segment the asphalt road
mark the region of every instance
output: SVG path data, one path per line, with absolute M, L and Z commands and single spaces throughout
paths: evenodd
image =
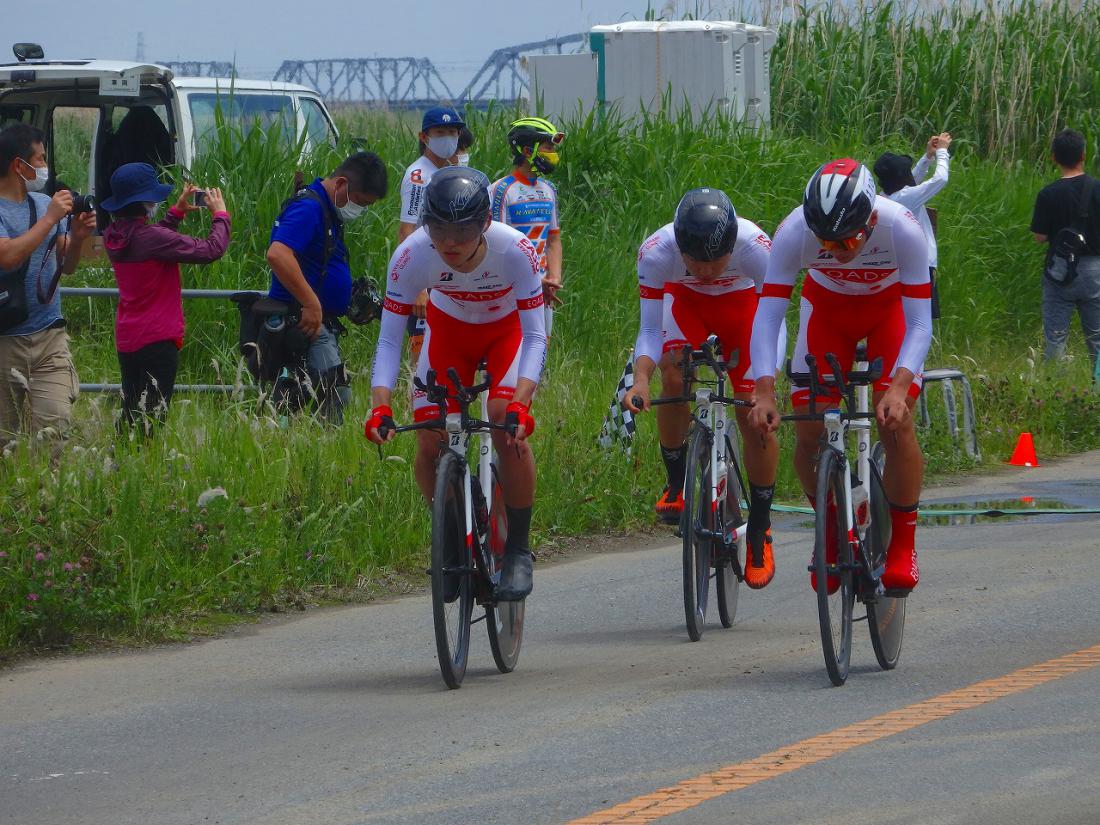
M 922 584 L 911 598 L 901 664 L 893 673 L 878 670 L 864 627 L 858 624 L 851 677 L 844 688 L 829 687 L 820 652 L 814 600 L 805 570 L 812 540 L 804 518 L 788 517 L 776 529 L 778 577 L 761 593 L 743 589 L 737 625 L 725 631 L 713 620 L 700 643 L 689 643 L 683 627 L 679 548 L 671 544 L 586 555 L 536 569 L 536 592 L 528 602 L 526 641 L 516 673 L 497 674 L 480 624 L 463 689 L 446 691 L 437 670 L 427 595 L 361 607 L 323 610 L 295 619 L 247 627 L 215 640 L 148 651 L 34 661 L 0 672 L 0 824 L 83 825 L 450 823 L 564 823 L 670 785 L 953 690 L 1100 644 L 1100 518 L 1056 516 L 982 524 L 920 528 Z M 741 788 L 647 821 L 682 823 L 1068 823 L 1100 823 L 1100 667 L 1088 667 Z M 1002 473 L 928 491 L 926 500 L 955 501 L 1031 496 L 1077 506 L 1100 506 L 1100 452 L 1054 465 Z

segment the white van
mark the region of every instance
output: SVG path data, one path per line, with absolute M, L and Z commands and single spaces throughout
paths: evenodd
M 286 142 L 302 140 L 305 152 L 326 142 L 335 144 L 338 132 L 319 94 L 305 86 L 262 80 L 175 77 L 169 68 L 153 64 L 95 59 L 54 61 L 41 58 L 41 49 L 31 44 L 17 44 L 15 51 L 26 59 L 0 65 L 0 128 L 14 122 L 28 123 L 46 132 L 51 173 L 74 174 L 74 170 L 60 169 L 56 158 L 60 151 L 70 158 L 69 147 L 57 145 L 62 137 L 54 128 L 64 118 L 66 139 L 81 143 L 87 156 L 87 190 L 99 200 L 108 193 L 110 173 L 122 162 L 142 161 L 190 167 L 214 134 L 216 110 L 228 122 L 245 129 L 280 127 L 279 133 Z

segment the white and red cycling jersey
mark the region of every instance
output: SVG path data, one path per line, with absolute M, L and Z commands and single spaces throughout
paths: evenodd
M 390 260 L 381 326 L 372 372 L 372 385 L 393 389 L 399 369 L 402 337 L 417 294 L 430 288 L 427 333 L 416 371 L 422 381 L 430 368 L 436 370 L 439 382 L 445 381 L 448 367 L 456 367 L 464 384 L 471 384 L 479 361 L 486 360 L 492 383 L 489 397 L 510 398 L 520 377 L 538 383 L 545 359 L 546 339 L 543 317 L 543 293 L 537 254 L 532 244 L 521 232 L 493 221 L 483 236 L 487 248 L 484 259 L 474 271 L 465 274 L 449 267 L 437 252 L 423 226 L 398 246 Z M 418 420 L 433 414 L 420 391 L 414 392 L 414 406 Z
M 719 336 L 725 358 L 738 349 L 738 361 L 730 370 L 730 381 L 737 392 L 751 391 L 753 386 L 749 346 L 758 288 L 766 273 L 771 240 L 756 224 L 739 217 L 737 239 L 726 269 L 716 280 L 705 283 L 689 274 L 675 239 L 673 224 L 668 224 L 655 232 L 640 247 L 637 264 L 640 296 L 640 327 L 635 346 L 635 360 L 645 355 L 658 363 L 663 352 L 681 348 L 686 344 L 697 347 L 711 334 Z
M 851 262 L 840 264 L 820 243 L 806 224 L 802 207 L 797 207 L 777 229 L 756 316 L 751 345 L 753 359 L 768 362 L 775 357 L 776 336 L 800 270 L 808 270 L 801 297 L 800 328 L 793 358 L 793 369 L 803 372 L 807 353 L 816 356 L 820 373 L 832 373 L 824 358 L 827 351 L 836 354 L 845 370 L 850 369 L 856 345 L 866 337 L 869 357 L 883 356 L 885 373 L 874 389 L 885 390 L 898 367 L 910 370 L 916 376 L 909 392 L 915 396 L 920 390 L 920 373 L 931 341 L 930 286 L 926 242 L 919 224 L 908 208 L 877 195 L 874 208 L 877 219 L 861 251 Z M 808 389 L 791 393 L 796 402 L 808 401 Z

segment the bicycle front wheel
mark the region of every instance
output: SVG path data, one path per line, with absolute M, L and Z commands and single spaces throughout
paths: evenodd
M 907 597 L 895 598 L 884 593 L 876 595 L 867 601 L 868 624 L 873 648 L 880 667 L 885 670 L 895 669 L 900 657 L 906 613 Z M 871 524 L 868 531 L 872 570 L 881 570 L 885 563 L 886 553 L 891 537 L 891 523 L 888 499 L 885 493 L 882 480 L 885 464 L 885 447 L 878 441 L 872 451 L 869 493 L 871 510 Z
M 507 674 L 516 668 L 522 642 L 525 601 L 514 602 L 501 602 L 486 606 L 486 624 L 491 651 L 499 671 Z M 495 586 L 503 565 L 504 549 L 508 530 L 507 515 L 497 469 L 492 465 L 492 476 L 491 499 L 489 503 L 489 527 L 488 532 L 489 552 L 492 568 L 488 575 Z
M 747 547 L 747 537 L 743 534 L 730 545 L 724 545 L 721 552 L 716 553 L 716 585 L 719 616 L 723 627 L 730 628 L 734 622 L 738 601 L 739 584 L 745 568 Z M 728 535 L 745 522 L 742 505 L 743 491 L 737 458 L 730 440 L 726 437 L 727 471 L 725 496 L 721 510 L 724 530 Z
M 831 448 L 825 448 L 819 457 L 815 509 L 815 538 L 814 561 L 819 619 L 822 647 L 829 678 L 835 686 L 843 685 L 848 675 L 850 662 L 854 592 L 852 564 L 852 549 L 844 523 L 850 504 L 845 493 L 845 474 L 847 469 L 840 453 Z M 829 563 L 827 549 L 830 543 L 835 543 L 837 556 L 835 562 Z
M 681 525 L 683 540 L 683 596 L 687 630 L 692 641 L 699 641 L 703 632 L 708 597 L 711 566 L 712 539 L 715 523 L 711 492 L 711 431 L 698 425 L 691 436 L 686 462 L 684 504 Z
M 460 687 L 466 670 L 469 650 L 471 617 L 473 602 L 473 560 L 466 540 L 465 509 L 462 460 L 450 451 L 444 453 L 438 465 L 432 508 L 431 585 L 437 655 L 444 682 L 452 689 Z

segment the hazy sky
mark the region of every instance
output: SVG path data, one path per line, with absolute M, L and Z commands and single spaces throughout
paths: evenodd
M 21 6 L 19 15 L 5 15 L 4 32 L 10 44 L 0 44 L 6 52 L 13 41 L 41 42 L 48 58 L 92 57 L 134 59 L 138 32 L 144 33 L 146 60 L 236 60 L 239 74 L 268 78 L 285 58 L 430 57 L 452 89 L 459 89 L 495 48 L 584 31 L 596 24 L 644 18 L 647 0 L 517 0 L 513 3 L 494 0 L 383 2 L 376 0 L 253 0 L 180 0 L 141 2 L 108 0 L 80 3 L 69 0 L 41 0 Z M 653 7 L 663 8 L 665 0 L 653 0 Z

